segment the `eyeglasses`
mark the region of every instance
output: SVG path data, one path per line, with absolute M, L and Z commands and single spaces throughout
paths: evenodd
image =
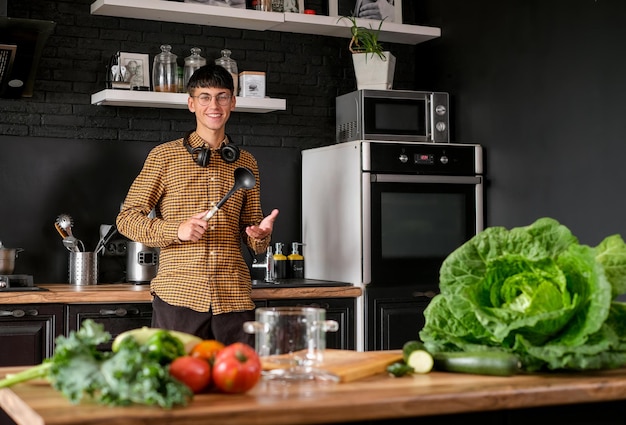
M 215 96 L 208 94 L 202 94 L 198 96 L 190 96 L 193 98 L 197 98 L 200 105 L 204 106 L 208 106 L 211 102 L 214 97 L 217 103 L 222 106 L 228 105 L 230 101 L 232 96 L 227 94 L 219 94 Z

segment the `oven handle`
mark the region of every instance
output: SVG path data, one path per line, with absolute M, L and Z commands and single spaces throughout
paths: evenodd
M 456 184 L 482 184 L 482 176 L 466 176 L 424 175 L 385 174 L 371 174 L 370 182 L 375 183 L 433 183 Z

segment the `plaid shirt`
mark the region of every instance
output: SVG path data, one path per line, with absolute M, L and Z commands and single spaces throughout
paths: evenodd
M 213 314 L 255 309 L 251 296 L 251 277 L 241 252 L 241 239 L 257 254 L 265 252 L 272 236 L 259 240 L 248 237 L 245 231 L 246 226 L 259 224 L 263 218 L 260 200 L 260 187 L 258 166 L 255 158 L 247 151 L 241 150 L 239 159 L 233 163 L 226 163 L 221 157 L 217 149 L 212 149 L 208 167 L 199 167 L 192 159 L 184 146 L 182 138 L 155 147 L 149 154 L 141 171 L 131 186 L 116 222 L 119 231 L 133 241 L 160 248 L 158 273 L 150 285 L 151 293 L 158 296 L 168 304 L 186 307 L 203 313 L 212 310 Z M 180 241 L 177 236 L 179 225 L 192 216 L 215 206 L 234 185 L 234 170 L 238 167 L 248 167 L 256 177 L 256 185 L 250 190 L 238 189 L 210 220 L 208 229 L 198 242 Z M 195 148 L 203 145 L 204 141 L 194 132 L 189 137 L 189 144 Z M 152 219 L 147 216 L 154 207 L 157 217 Z

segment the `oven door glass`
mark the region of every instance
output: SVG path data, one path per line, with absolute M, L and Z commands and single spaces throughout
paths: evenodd
M 410 284 L 424 286 L 438 285 L 439 270 L 444 259 L 453 251 L 481 230 L 477 228 L 482 219 L 477 220 L 477 214 L 482 214 L 482 209 L 477 209 L 476 184 L 422 183 L 371 183 L 371 284 Z

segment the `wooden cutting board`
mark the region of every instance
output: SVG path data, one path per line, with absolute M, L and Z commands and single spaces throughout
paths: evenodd
M 324 362 L 319 368 L 338 376 L 341 382 L 349 382 L 380 373 L 385 372 L 387 366 L 402 359 L 402 350 L 380 351 L 371 351 L 361 352 L 350 350 L 326 349 L 324 352 Z M 280 365 L 266 362 L 263 362 L 263 370 L 270 370 L 282 367 Z

